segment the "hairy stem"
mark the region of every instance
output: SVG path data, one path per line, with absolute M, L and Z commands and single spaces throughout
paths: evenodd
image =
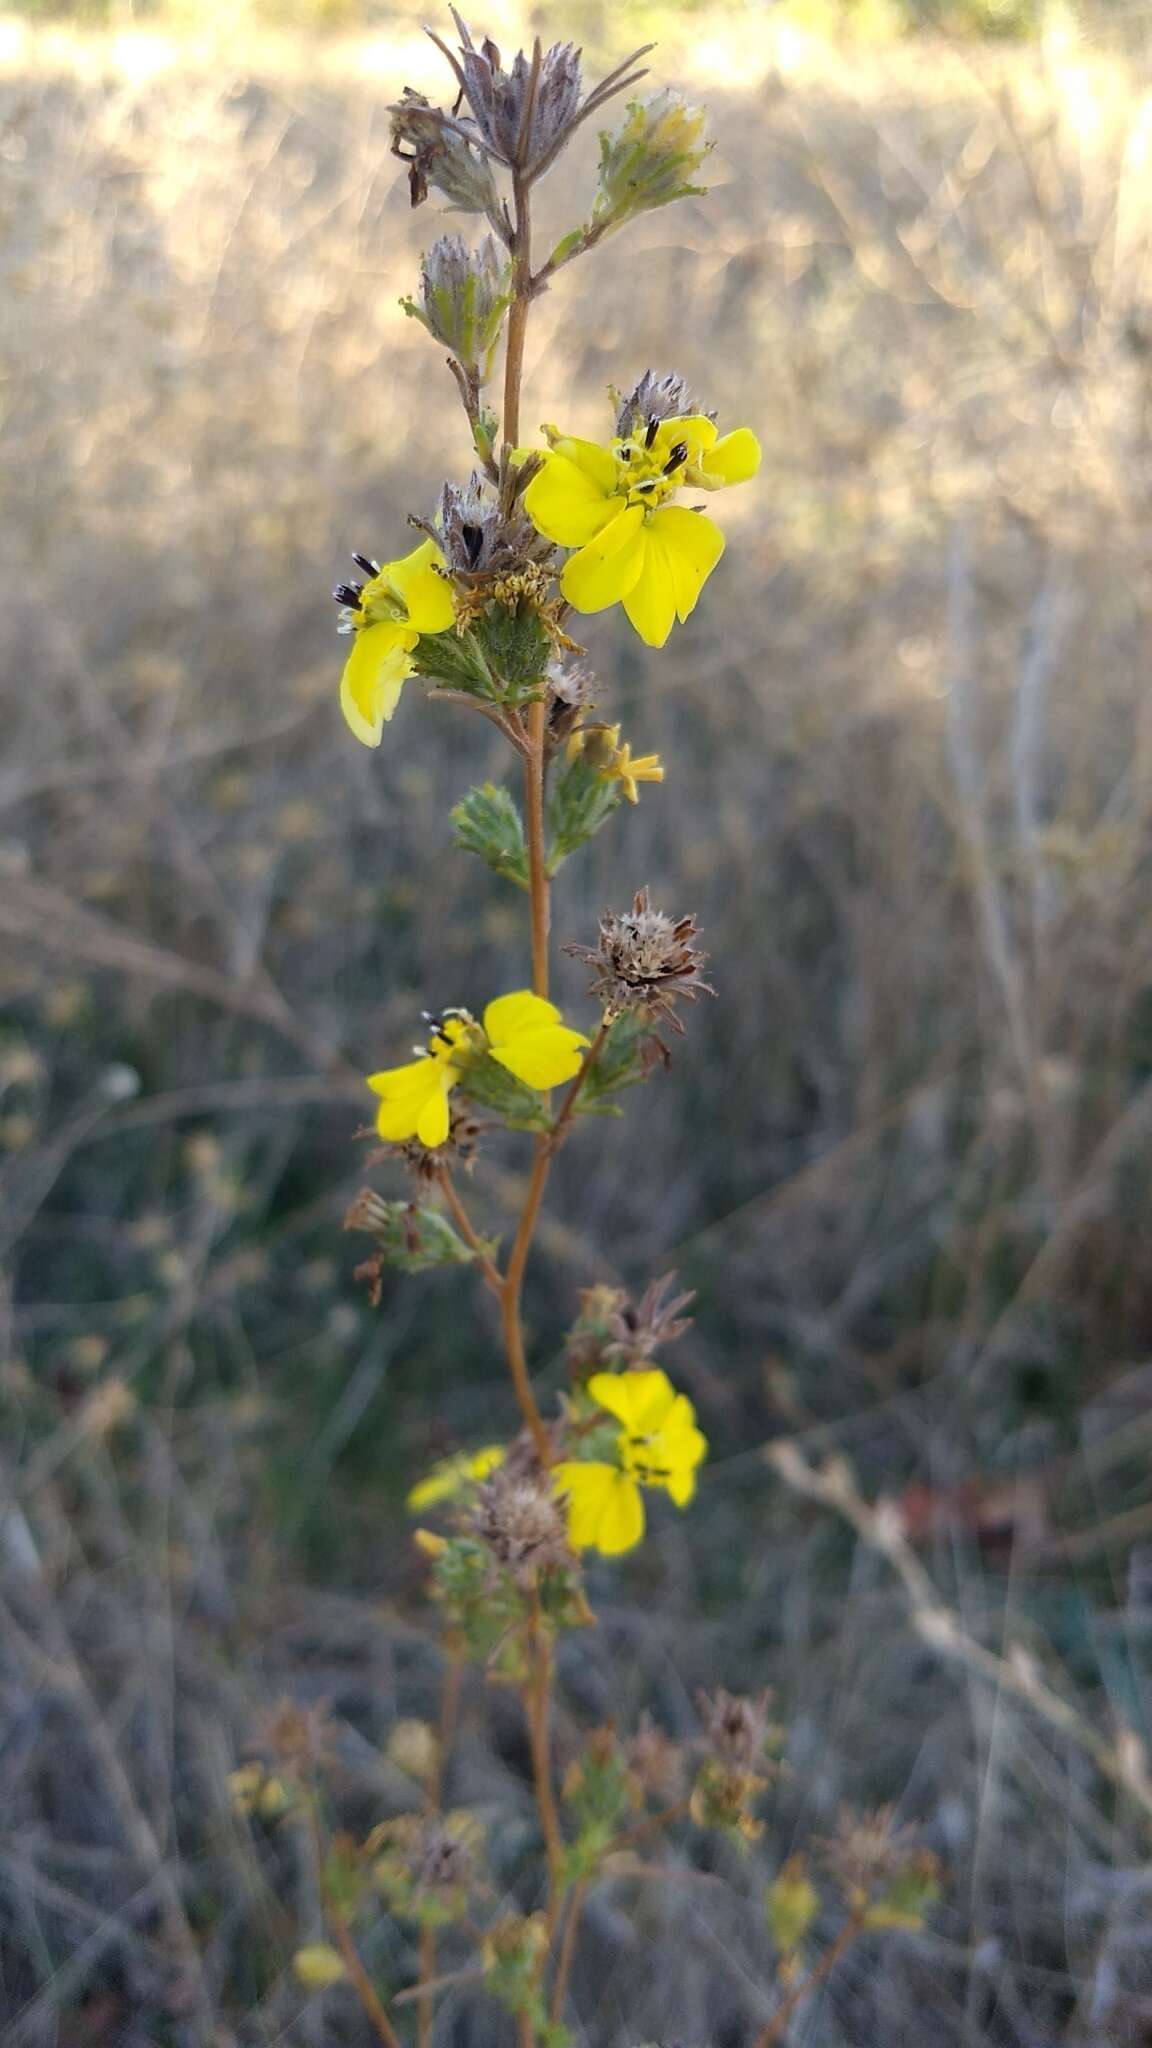
M 769 2048 L 783 2040 L 790 2018 L 802 2000 L 828 1978 L 837 1963 L 856 1940 L 863 1928 L 863 1916 L 851 1915 L 836 1937 L 812 1970 L 788 1991 L 776 2012 L 755 2038 L 752 2048 Z

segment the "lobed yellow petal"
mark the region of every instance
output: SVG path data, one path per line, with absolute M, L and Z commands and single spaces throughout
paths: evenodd
M 748 480 L 758 473 L 761 460 L 760 445 L 755 435 L 748 428 L 741 428 L 728 433 L 705 451 L 698 464 L 702 479 L 709 487 L 730 486 Z
M 384 621 L 357 631 L 341 680 L 340 699 L 342 712 L 353 734 L 365 745 L 376 746 L 380 744 L 384 724 L 392 718 L 405 680 L 412 668 L 408 652 L 416 637 L 399 623 Z
M 647 645 L 658 648 L 665 644 L 676 616 L 676 584 L 671 563 L 660 538 L 648 527 L 642 536 L 643 558 L 641 573 L 623 599 L 626 614 L 637 633 Z
M 659 546 L 673 586 L 676 614 L 683 622 L 694 608 L 704 583 L 722 556 L 725 544 L 723 535 L 709 517 L 682 506 L 664 506 L 655 511 L 649 524 L 649 542 Z
M 484 1030 L 490 1041 L 505 1043 L 518 1031 L 525 1028 L 536 1029 L 560 1022 L 560 1012 L 555 1005 L 526 989 L 513 992 L 492 1000 L 485 1008 L 483 1019 Z
M 567 562 L 561 577 L 561 588 L 565 597 L 579 611 L 591 614 L 625 598 L 635 585 L 645 566 L 644 507 L 638 505 L 620 509 L 595 537 Z
M 618 1555 L 639 1543 L 644 1531 L 644 1508 L 639 1488 L 629 1476 L 608 1463 L 564 1461 L 551 1468 L 556 1489 L 567 1496 L 569 1541 L 575 1549 L 595 1548 L 605 1555 Z
M 419 1112 L 414 1135 L 424 1147 L 433 1148 L 443 1144 L 448 1135 L 450 1124 L 448 1096 L 458 1077 L 455 1069 L 443 1063 L 435 1063 L 441 1085 L 438 1093 L 429 1097 Z
M 520 1030 L 507 1044 L 490 1044 L 491 1055 L 517 1078 L 533 1089 L 547 1090 L 573 1078 L 580 1068 L 582 1051 L 590 1043 L 586 1035 L 558 1024 L 535 1030 Z
M 587 1391 L 592 1399 L 620 1421 L 630 1433 L 647 1436 L 660 1429 L 682 1396 L 678 1396 L 667 1375 L 659 1367 L 646 1370 L 595 1374 L 587 1382 Z
M 620 501 L 565 455 L 553 452 L 546 455 L 542 468 L 530 482 L 524 494 L 524 508 L 536 529 L 547 538 L 561 545 L 580 547 L 592 539 L 613 516 Z
M 438 633 L 454 625 L 455 613 L 451 584 L 438 570 L 443 567 L 443 556 L 429 539 L 401 561 L 386 565 L 384 574 L 405 607 L 410 625 L 419 633 Z
M 696 1489 L 696 1477 L 694 1469 L 682 1472 L 674 1473 L 664 1482 L 664 1488 L 676 1506 L 682 1508 L 688 1505 L 694 1497 Z

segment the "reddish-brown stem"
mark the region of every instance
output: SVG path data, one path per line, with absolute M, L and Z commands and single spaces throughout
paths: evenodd
M 864 1924 L 862 1915 L 853 1914 L 846 1921 L 833 1942 L 807 1976 L 789 1990 L 776 2012 L 755 2038 L 752 2048 L 771 2048 L 783 2039 L 790 2018 L 802 2000 L 828 1978 L 837 1963 L 860 1934 Z
M 503 440 L 511 447 L 518 445 L 520 430 L 520 402 L 527 323 L 532 289 L 530 258 L 530 208 L 528 183 L 519 171 L 513 174 L 515 220 L 514 239 L 513 297 L 509 313 L 506 343 L 503 426 Z
M 445 1204 L 463 1240 L 476 1255 L 479 1268 L 485 1283 L 499 1296 L 503 1287 L 502 1277 L 470 1220 L 446 1166 L 441 1166 L 438 1177 Z
M 463 1662 L 459 1649 L 449 1644 L 442 1685 L 435 1760 L 426 1790 L 427 1803 L 430 1813 L 437 1813 L 442 1805 L 444 1765 L 455 1729 L 463 1672 Z M 430 2048 L 434 2016 L 434 1987 L 436 1975 L 437 1943 L 435 1927 L 421 1926 L 419 1938 L 419 1976 L 417 1990 L 417 2048 Z
M 552 1648 L 543 1623 L 538 1589 L 533 1588 L 529 1624 L 533 1667 L 523 1696 L 528 1723 L 536 1801 L 544 1842 L 549 1878 L 549 1891 L 546 1917 L 549 1933 L 553 1932 L 560 1899 L 560 1875 L 563 1853 L 563 1842 L 552 1785 L 550 1745 L 550 1702 L 552 1678 Z
M 363 2010 L 372 2023 L 379 2038 L 390 2048 L 401 2048 L 400 2040 L 360 1958 L 343 1915 L 335 1905 L 321 1897 L 325 1924 L 344 1965 L 347 1976 Z M 307 1786 L 304 1802 L 318 1884 L 323 1887 L 325 1851 L 320 1821 L 317 1789 L 314 1781 Z
M 567 1916 L 563 1930 L 550 2002 L 550 2018 L 554 2023 L 562 2020 L 565 1997 L 587 1888 L 587 1879 L 580 1879 L 574 1885 L 569 1896 Z
M 545 743 L 546 703 L 542 698 L 529 706 L 527 725 L 529 748 L 524 770 L 525 792 L 525 830 L 528 860 L 531 926 L 532 985 L 536 995 L 547 999 L 549 983 L 548 947 L 550 922 L 550 891 L 546 863 L 544 807 Z

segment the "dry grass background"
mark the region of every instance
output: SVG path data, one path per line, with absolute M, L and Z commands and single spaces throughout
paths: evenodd
M 697 1681 L 775 1685 L 791 1769 L 735 1894 L 686 1849 L 675 1882 L 605 1888 L 592 1900 L 577 1990 L 588 2041 L 744 2044 L 764 2012 L 770 1961 L 756 1900 L 765 1875 L 852 1802 L 894 1801 L 949 1866 L 932 1933 L 861 1948 L 792 2031 L 795 2044 L 1051 2048 L 1152 2041 L 1147 1818 L 1040 1716 L 924 1645 L 884 1559 L 781 1486 L 761 1451 L 776 1436 L 851 1456 L 868 1496 L 896 1495 L 936 1585 L 983 1644 L 1026 1644 L 1100 1739 L 1146 1732 L 1151 1595 L 1152 730 L 1148 686 L 1152 587 L 1152 99 L 1142 58 L 1096 29 L 1025 46 L 827 44 L 751 13 L 671 19 L 658 71 L 708 96 L 719 141 L 713 191 L 568 272 L 541 307 L 530 350 L 528 418 L 602 425 L 604 385 L 668 363 L 765 444 L 763 483 L 731 506 L 729 553 L 694 621 L 652 659 L 608 616 L 587 635 L 613 716 L 671 769 L 557 890 L 562 939 L 639 886 L 702 917 L 723 1001 L 697 1011 L 674 1074 L 566 1149 L 529 1304 L 544 1375 L 580 1285 L 611 1273 L 639 1286 L 674 1261 L 700 1292 L 699 1321 L 677 1360 L 716 1446 L 699 1506 L 599 1586 L 603 1628 L 572 1666 L 561 1740 L 607 1712 L 689 1726 Z M 408 1040 L 422 1004 L 477 1000 L 524 974 L 517 906 L 449 846 L 448 805 L 500 765 L 479 725 L 409 696 L 378 757 L 355 748 L 337 717 L 333 584 L 353 547 L 388 553 L 463 454 L 446 371 L 395 302 L 439 221 L 410 211 L 387 148 L 386 99 L 426 71 L 403 20 L 358 44 L 0 31 L 0 399 L 3 728 L 0 781 L 3 1510 L 0 1514 L 0 2007 L 9 2044 L 359 2042 L 351 2010 L 302 2011 L 285 1966 L 298 1927 L 316 1926 L 315 1873 L 229 1815 L 222 1780 L 265 1706 L 283 1692 L 333 1703 L 349 1810 L 372 1813 L 398 1796 L 380 1747 L 395 1716 L 427 1708 L 435 1671 L 398 1497 L 419 1460 L 490 1426 L 505 1398 L 495 1337 L 464 1279 L 398 1283 L 374 1314 L 357 1294 L 339 1218 L 361 1177 L 359 1074 Z M 473 1700 L 454 1796 L 510 1803 L 526 1840 L 531 1810 L 516 1726 Z M 440 2041 L 503 2038 L 468 1985 L 444 1999 Z M 396 1933 L 380 1928 L 380 1967 L 404 1971 Z M 495 1186 L 510 1195 L 523 1159 L 510 1147 Z

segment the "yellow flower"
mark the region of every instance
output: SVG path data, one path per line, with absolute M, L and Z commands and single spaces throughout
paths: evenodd
M 412 1062 L 367 1076 L 367 1084 L 381 1099 L 375 1124 L 380 1137 L 391 1143 L 415 1138 L 428 1149 L 441 1145 L 448 1136 L 450 1119 L 448 1098 L 468 1065 L 486 1052 L 532 1089 L 545 1091 L 575 1076 L 581 1064 L 581 1050 L 590 1044 L 586 1036 L 565 1026 L 556 1007 L 525 989 L 492 1000 L 484 1011 L 482 1030 L 466 1010 L 451 1010 L 435 1021 L 429 1041 Z
M 603 781 L 619 781 L 622 793 L 630 803 L 637 804 L 639 782 L 663 782 L 665 771 L 659 755 L 654 753 L 633 758 L 630 743 L 620 740 L 621 727 L 601 725 L 578 726 L 569 738 L 566 748 L 566 757 L 570 762 L 582 757 L 595 768 Z
M 563 594 L 578 612 L 593 613 L 619 601 L 644 642 L 662 647 L 676 618 L 687 619 L 724 548 L 723 535 L 700 511 L 666 502 L 682 484 L 709 491 L 750 479 L 759 468 L 760 450 L 754 434 L 744 427 L 719 438 L 714 423 L 702 414 L 651 421 L 644 433 L 602 445 L 544 429 L 550 447 L 524 495 L 525 510 L 541 535 L 574 550 L 560 577 Z
M 696 1469 L 707 1453 L 707 1441 L 696 1425 L 694 1408 L 686 1396 L 677 1392 L 661 1369 L 621 1373 L 597 1373 L 587 1383 L 590 1397 L 623 1424 L 617 1440 L 618 1463 L 563 1461 L 553 1467 L 553 1481 L 568 1501 L 569 1538 L 574 1548 L 594 1548 L 607 1556 L 631 1549 L 643 1536 L 645 1518 L 641 1487 L 663 1488 L 679 1508 L 687 1505 L 695 1493 Z
M 344 603 L 343 625 L 354 633 L 354 644 L 342 675 L 340 704 L 351 731 L 366 745 L 379 746 L 384 725 L 393 716 L 405 678 L 412 672 L 411 652 L 421 634 L 445 632 L 454 622 L 455 614 L 451 586 L 439 571 L 443 557 L 429 539 L 407 557 L 378 567 L 359 557 L 361 566 L 374 571 L 365 585 L 341 585 L 335 595 Z
M 318 1943 L 299 1948 L 292 1957 L 292 1968 L 298 1982 L 307 1990 L 323 1990 L 345 1980 L 347 1972 L 341 1956 L 331 1945 Z
M 422 1479 L 407 1494 L 406 1503 L 410 1510 L 417 1511 L 457 1498 L 470 1483 L 482 1481 L 503 1462 L 506 1452 L 502 1445 L 488 1445 L 474 1452 L 461 1452 L 438 1461 Z

